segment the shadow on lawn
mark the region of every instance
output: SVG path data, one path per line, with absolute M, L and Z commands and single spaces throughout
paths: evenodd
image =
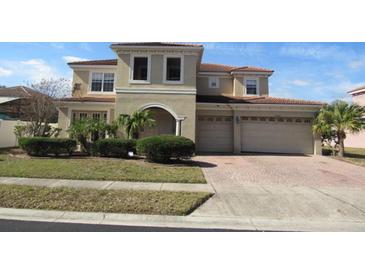
M 352 153 L 345 153 L 345 157 L 352 158 L 360 159 L 364 159 L 365 161 L 365 155 Z

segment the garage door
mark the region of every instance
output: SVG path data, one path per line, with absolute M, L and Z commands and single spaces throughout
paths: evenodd
M 198 116 L 197 123 L 197 132 L 196 143 L 198 152 L 233 152 L 233 118 L 229 116 Z
M 299 118 L 285 118 L 263 117 L 241 117 L 241 150 L 245 152 L 258 152 L 281 153 L 294 153 L 313 154 L 313 137 L 311 127 L 312 122 L 311 119 Z

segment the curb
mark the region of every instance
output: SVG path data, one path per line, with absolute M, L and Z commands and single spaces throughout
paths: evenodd
M 177 228 L 223 229 L 236 230 L 261 231 L 360 231 L 365 232 L 365 222 L 353 220 L 335 220 L 323 219 L 319 220 L 301 219 L 266 219 L 242 217 L 225 217 L 203 216 L 174 216 L 152 215 L 127 214 L 105 213 L 78 212 L 64 211 L 42 210 L 5 208 L 0 208 L 0 219 L 30 221 L 90 224 L 135 226 Z

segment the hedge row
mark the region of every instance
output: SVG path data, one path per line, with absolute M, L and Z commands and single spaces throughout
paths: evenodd
M 62 154 L 66 154 L 71 155 L 76 148 L 76 141 L 71 139 L 54 138 L 44 137 L 23 137 L 19 139 L 19 146 L 26 151 L 29 155 L 38 156 L 46 156 L 53 155 L 58 156 Z
M 118 157 L 125 158 L 129 157 L 128 153 L 131 152 L 136 153 L 136 140 L 114 139 L 99 139 L 93 144 L 93 148 L 92 148 L 94 156 L 95 155 L 99 155 L 105 157 Z
M 144 138 L 137 141 L 137 154 L 146 156 L 147 159 L 154 162 L 159 162 L 164 163 L 168 162 L 173 159 L 187 159 L 193 156 L 195 150 L 195 146 L 194 142 L 187 138 L 181 136 L 163 135 L 153 136 Z
M 137 153 L 138 155 L 145 156 L 149 161 L 165 163 L 170 161 L 173 159 L 187 159 L 193 156 L 195 150 L 195 146 L 194 142 L 187 138 L 179 136 L 165 135 L 147 137 L 139 140 L 111 139 L 101 139 L 95 142 L 92 147 L 93 154 L 104 157 L 108 157 L 129 158 L 129 152 Z M 33 137 L 31 138 L 20 138 L 19 143 L 20 147 L 25 150 L 28 154 L 37 156 L 58 155 L 66 153 L 70 155 L 72 154 L 76 147 L 76 140 L 40 137 Z

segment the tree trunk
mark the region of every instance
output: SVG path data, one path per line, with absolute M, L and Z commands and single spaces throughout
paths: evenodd
M 345 151 L 344 146 L 344 138 L 341 137 L 343 136 L 339 136 L 338 138 L 339 144 L 339 157 L 344 157 L 344 151 L 345 153 L 344 149 Z
M 133 131 L 132 138 L 132 139 L 136 139 L 135 140 L 139 139 L 139 131 L 135 131 L 134 133 Z

